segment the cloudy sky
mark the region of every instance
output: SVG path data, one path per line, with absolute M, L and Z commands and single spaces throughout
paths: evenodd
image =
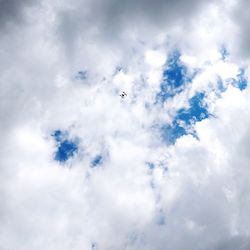
M 246 0 L 129 0 L 125 1 L 113 0 L 21 0 L 0 0 L 0 168 L 0 250 L 213 250 L 250 250 L 250 89 L 248 85 L 250 50 L 250 3 Z M 120 95 L 123 91 L 127 94 L 123 99 Z

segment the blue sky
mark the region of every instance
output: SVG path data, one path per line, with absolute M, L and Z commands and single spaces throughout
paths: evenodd
M 55 160 L 60 162 L 63 163 L 65 162 L 71 158 L 76 154 L 78 150 L 78 146 L 76 141 L 71 140 L 66 137 L 68 137 L 68 133 L 67 132 L 63 132 L 59 130 L 55 130 L 52 135 L 54 138 L 56 142 L 56 150 L 54 158 Z
M 250 219 L 249 150 L 250 96 L 249 83 L 249 18 L 250 4 L 244 0 L 235 1 L 161 0 L 149 1 L 87 0 L 64 1 L 14 1 L 1 0 L 0 5 L 0 96 L 0 133 L 2 144 L 0 151 L 0 191 L 3 201 L 0 205 L 1 230 L 0 235 L 0 249 L 95 250 L 115 249 L 140 250 L 177 250 L 181 249 L 204 250 L 250 250 L 249 231 Z M 127 95 L 123 98 L 119 95 L 124 91 Z
M 192 79 L 189 79 L 188 74 L 188 70 L 186 66 L 181 62 L 180 58 L 181 54 L 178 50 L 176 50 L 169 55 L 163 73 L 163 81 L 160 86 L 160 91 L 157 95 L 157 99 L 161 102 L 163 102 L 177 94 L 181 92 L 185 86 Z
M 100 166 L 103 162 L 103 157 L 100 155 L 96 155 L 98 156 L 95 156 L 91 163 L 91 166 L 94 167 Z

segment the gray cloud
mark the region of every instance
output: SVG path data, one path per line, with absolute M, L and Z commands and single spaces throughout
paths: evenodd
M 217 250 L 235 250 L 233 249 L 248 250 L 250 247 L 250 241 L 249 237 L 236 236 L 231 238 L 230 238 L 226 240 L 226 241 L 219 244 L 220 245 L 214 248 Z
M 1 148 L 0 153 L 0 193 L 3 201 L 0 205 L 0 248 L 26 250 L 39 249 L 58 249 L 71 250 L 90 249 L 95 241 L 95 249 L 160 250 L 164 249 L 175 250 L 219 250 L 234 249 L 245 250 L 249 248 L 249 145 L 249 88 L 243 92 L 231 87 L 221 95 L 221 99 L 215 99 L 217 74 L 233 71 L 238 68 L 229 57 L 224 63 L 216 53 L 222 39 L 216 39 L 224 28 L 220 12 L 221 5 L 207 1 L 165 1 L 161 0 L 115 1 L 47 1 L 34 5 L 32 1 L 0 1 L 0 14 L 1 28 L 8 30 L 0 40 L 0 121 Z M 183 136 L 174 146 L 166 147 L 152 131 L 152 124 L 171 122 L 172 114 L 184 105 L 193 93 L 201 90 L 206 92 L 216 118 L 205 120 L 196 126 L 199 141 L 190 136 Z M 173 43 L 187 49 L 189 53 L 183 54 L 192 67 L 201 69 L 200 80 L 191 82 L 185 91 L 171 100 L 162 108 L 153 105 L 161 80 L 166 53 L 172 49 Z M 68 130 L 69 134 L 79 139 L 79 145 L 82 155 L 78 155 L 62 167 L 52 158 L 57 145 L 50 135 L 55 129 Z M 94 156 L 104 152 L 108 156 L 100 168 L 90 168 L 90 163 Z M 75 74 L 80 70 L 88 70 L 86 81 L 75 80 Z M 128 98 L 120 101 L 119 90 L 127 90 Z M 224 15 L 233 22 L 232 12 L 237 10 L 232 9 Z M 148 170 L 147 162 L 154 162 L 156 168 Z M 249 3 L 241 2 L 237 8 L 241 9 Z M 36 12 L 28 12 L 30 6 L 36 6 Z M 158 55 L 163 62 L 155 65 Z M 122 61 L 127 66 L 118 71 Z M 168 37 L 172 38 L 172 44 L 168 42 Z M 245 13 L 244 22 L 249 19 Z M 199 53 L 194 53 L 199 45 Z
M 16 0 L 1 0 L 0 3 L 0 27 L 8 29 L 8 28 L 12 28 L 11 25 L 14 24 L 18 24 L 22 23 L 25 19 L 25 13 L 24 13 L 26 9 L 27 8 L 34 5 L 36 2 L 37 1 L 27 0 L 20 1 Z
M 232 17 L 234 21 L 235 26 L 236 24 L 237 32 L 236 37 L 234 37 L 235 41 L 236 52 L 237 51 L 238 51 L 241 58 L 248 59 L 250 52 L 249 54 L 250 48 L 249 46 L 250 42 L 250 34 L 249 36 L 250 28 L 250 19 L 249 15 L 250 7 L 249 1 L 245 0 L 239 0 L 241 1 L 236 1 L 235 6 L 233 9 L 232 13 Z
M 58 26 L 58 33 L 62 39 L 61 41 L 70 52 L 68 54 L 74 53 L 73 47 L 76 46 L 76 41 L 81 41 L 84 43 L 93 43 L 99 46 L 106 45 L 107 48 L 112 44 L 113 49 L 125 50 L 128 47 L 135 46 L 135 41 L 140 42 L 150 42 L 151 38 L 158 35 L 161 32 L 166 33 L 174 27 L 180 27 L 188 30 L 199 11 L 205 9 L 212 4 L 213 1 L 201 0 L 203 1 L 193 0 L 186 1 L 180 0 L 176 1 L 170 0 L 166 1 L 162 0 L 152 1 L 148 0 L 130 1 L 121 1 L 113 0 L 103 1 L 96 0 L 92 1 L 78 1 L 73 5 L 68 8 L 66 7 L 57 10 Z

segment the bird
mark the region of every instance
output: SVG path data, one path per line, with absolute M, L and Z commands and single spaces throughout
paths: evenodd
M 128 95 L 123 91 L 121 95 L 120 93 L 121 98 L 124 98 Z

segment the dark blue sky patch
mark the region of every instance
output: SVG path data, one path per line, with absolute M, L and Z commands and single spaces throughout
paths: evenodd
M 52 134 L 52 135 L 57 143 L 57 149 L 55 153 L 54 159 L 62 163 L 66 162 L 69 158 L 71 158 L 76 154 L 78 150 L 78 146 L 76 141 L 71 140 L 67 139 L 68 135 L 68 133 L 63 131 L 57 130 L 55 130 Z
M 174 144 L 177 139 L 183 136 L 188 134 L 192 134 L 193 136 L 197 137 L 195 132 L 192 128 L 195 123 L 204 119 L 209 118 L 210 114 L 207 109 L 208 108 L 206 104 L 204 102 L 205 95 L 203 92 L 199 92 L 189 100 L 189 106 L 191 106 L 187 109 L 181 108 L 177 113 L 172 123 L 173 124 L 167 124 L 161 127 L 161 135 L 164 142 L 168 145 Z
M 163 73 L 164 80 L 168 80 L 168 85 L 173 88 L 177 88 L 181 86 L 184 83 L 185 79 L 186 71 L 187 71 L 185 66 L 183 66 L 180 60 L 180 53 L 177 51 L 175 51 L 170 57 L 168 60 L 168 64 L 167 68 Z
M 74 153 L 76 153 L 78 148 L 77 149 L 77 145 L 74 142 L 66 140 L 64 141 L 62 141 L 59 145 L 57 151 L 55 155 L 55 160 L 62 162 L 64 162 L 68 160 L 69 158 L 73 157 Z
M 178 120 L 183 121 L 186 125 L 190 125 L 195 122 L 198 121 L 200 121 L 209 117 L 209 113 L 207 109 L 207 105 L 205 104 L 204 103 L 205 94 L 203 92 L 199 92 L 201 93 L 198 93 L 189 100 L 190 109 L 180 109 L 177 114 L 175 119 Z
M 180 57 L 181 55 L 179 51 L 175 51 L 168 57 L 166 68 L 163 73 L 163 81 L 160 86 L 160 91 L 157 95 L 156 99 L 161 103 L 165 102 L 168 98 L 170 98 L 179 93 L 183 90 L 185 84 L 192 81 L 193 75 L 192 77 L 188 77 L 188 71 L 186 66 L 181 62 Z
M 102 155 L 99 155 L 95 156 L 96 157 L 92 160 L 91 164 L 91 167 L 96 167 L 102 164 L 103 162 L 103 156 Z
M 75 79 L 79 80 L 83 80 L 87 79 L 87 71 L 78 71 L 75 77 Z
M 244 69 L 240 69 L 239 74 L 238 74 L 236 79 L 232 79 L 232 85 L 237 88 L 239 88 L 242 92 L 242 90 L 246 89 L 248 83 L 245 75 L 245 71 Z

